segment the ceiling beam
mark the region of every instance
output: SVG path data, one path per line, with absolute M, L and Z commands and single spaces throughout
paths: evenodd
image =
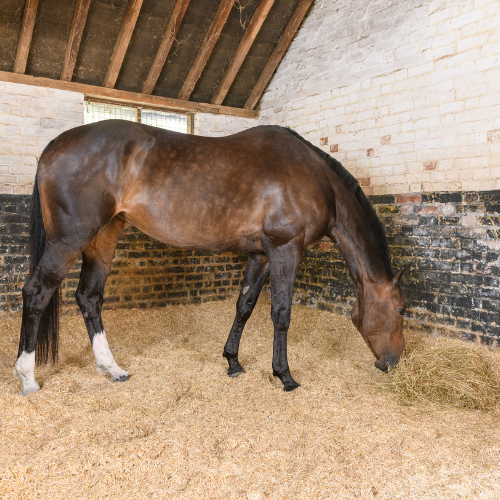
M 171 47 L 190 1 L 191 0 L 177 0 L 176 4 L 164 34 L 159 48 L 157 52 L 142 90 L 142 94 L 152 94 L 154 88 L 162 70 L 167 57 L 170 51 Z
M 66 48 L 64 61 L 60 79 L 67 81 L 71 81 L 73 74 L 74 68 L 78 54 L 85 24 L 91 0 L 77 0 L 72 23 Z
M 16 57 L 14 67 L 14 72 L 22 74 L 25 73 L 28 56 L 32 38 L 38 3 L 38 0 L 26 0 L 24 10 L 21 30 L 17 48 Z
M 179 94 L 178 99 L 188 100 L 208 60 L 224 26 L 235 0 L 221 0 L 219 7 L 207 33 L 202 43 L 198 53 Z
M 120 70 L 135 27 L 136 22 L 143 2 L 143 0 L 129 0 L 127 6 L 125 13 L 110 61 L 106 75 L 103 83 L 103 87 L 114 88 Z
M 261 0 L 236 51 L 219 84 L 211 100 L 211 104 L 221 104 L 230 88 L 246 56 L 269 12 L 275 0 Z
M 300 1 L 283 33 L 280 38 L 263 71 L 244 106 L 245 109 L 254 109 L 277 67 L 284 55 L 302 21 L 314 0 L 300 0 Z
M 169 109 L 174 111 L 193 112 L 199 112 L 242 117 L 247 118 L 257 118 L 258 114 L 256 111 L 217 105 L 201 103 L 158 96 L 141 94 L 130 92 L 67 81 L 59 80 L 9 72 L 0 71 L 0 81 L 43 87 L 82 93 L 89 97 L 111 100 L 119 102 Z

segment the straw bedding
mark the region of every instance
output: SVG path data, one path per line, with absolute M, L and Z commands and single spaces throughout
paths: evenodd
M 500 498 L 500 412 L 497 399 L 485 405 L 465 404 L 490 411 L 471 410 L 457 407 L 457 398 L 447 395 L 436 403 L 425 395 L 434 394 L 437 386 L 429 386 L 417 397 L 401 395 L 408 377 L 395 372 L 386 376 L 374 368 L 371 354 L 347 318 L 298 306 L 293 308 L 289 342 L 289 360 L 293 375 L 303 386 L 291 393 L 282 392 L 281 383 L 271 376 L 272 332 L 268 302 L 261 299 L 243 335 L 240 358 L 246 373 L 235 379 L 225 376 L 226 362 L 220 355 L 234 316 L 234 300 L 196 306 L 180 306 L 143 311 L 132 310 L 108 311 L 104 315 L 109 343 L 117 361 L 133 375 L 127 383 L 113 384 L 97 372 L 81 317 L 63 317 L 59 365 L 36 369 L 43 390 L 24 398 L 18 395 L 20 385 L 11 374 L 17 350 L 20 319 L 0 319 L 0 499 L 27 499 L 279 499 L 491 499 Z M 411 353 L 432 353 L 438 342 L 445 349 L 449 339 L 423 339 L 410 335 L 410 348 L 405 367 L 413 376 L 419 368 Z M 481 348 L 466 345 L 496 373 L 500 357 Z M 446 380 L 446 371 L 436 375 Z

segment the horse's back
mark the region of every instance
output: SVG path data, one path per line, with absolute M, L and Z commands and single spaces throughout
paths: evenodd
M 283 128 L 270 126 L 258 127 L 226 137 L 210 138 L 178 133 L 130 122 L 111 120 L 75 128 L 60 135 L 42 155 L 38 174 L 42 201 L 58 205 L 73 218 L 89 217 L 89 206 L 95 208 L 89 224 L 98 226 L 118 214 L 150 235 L 176 246 L 209 248 L 214 250 L 237 249 L 261 249 L 260 235 L 267 229 L 282 232 L 285 239 L 289 233 L 304 231 L 307 239 L 313 238 L 329 215 L 328 204 L 333 202 L 324 169 L 323 161 L 310 149 Z

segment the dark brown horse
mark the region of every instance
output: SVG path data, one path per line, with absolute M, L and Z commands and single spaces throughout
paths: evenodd
M 326 235 L 334 241 L 344 257 L 356 288 L 356 299 L 351 318 L 376 358 L 376 366 L 383 370 L 397 362 L 404 348 L 403 326 L 404 304 L 399 284 L 406 269 L 393 275 L 383 228 L 355 179 L 335 160 L 290 130 L 275 126 L 257 127 L 225 138 L 209 138 L 186 135 L 126 121 L 111 120 L 78 127 L 63 133 L 48 145 L 40 158 L 33 195 L 30 278 L 23 288 L 23 318 L 18 357 L 14 371 L 23 382 L 23 395 L 40 389 L 34 377 L 35 356 L 42 363 L 57 356 L 58 320 L 58 288 L 77 257 L 83 253 L 83 263 L 76 298 L 83 315 L 99 370 L 110 373 L 113 381 L 126 381 L 130 375 L 117 365 L 108 347 L 101 317 L 104 288 L 119 237 L 126 223 L 167 244 L 188 249 L 204 249 L 216 252 L 250 252 L 236 310 L 236 316 L 223 353 L 229 364 L 228 375 L 235 376 L 243 372 L 238 360 L 239 342 L 246 322 L 250 316 L 266 278 L 270 276 L 272 318 L 274 325 L 273 373 L 281 379 L 285 390 L 294 390 L 298 385 L 291 376 L 287 360 L 287 335 L 290 319 L 293 285 L 303 250 L 312 248 Z

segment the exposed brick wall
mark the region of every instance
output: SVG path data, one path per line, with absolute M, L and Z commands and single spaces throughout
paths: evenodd
M 292 127 L 315 144 L 332 153 L 357 179 L 364 179 L 364 192 L 371 194 L 500 189 L 500 3 L 496 0 L 445 0 L 421 2 L 410 0 L 387 2 L 376 0 L 340 0 L 333 2 L 315 2 L 268 87 L 261 101 L 259 122 Z
M 412 262 L 416 263 L 413 269 L 405 278 L 404 285 L 408 302 L 408 324 L 413 328 L 428 332 L 457 336 L 489 344 L 500 342 L 500 191 L 446 192 L 421 194 L 372 196 L 371 200 L 386 228 L 395 269 L 400 269 Z M 295 301 L 343 314 L 349 315 L 354 301 L 354 289 L 341 255 L 331 242 L 323 242 L 316 248 L 306 253 L 297 276 Z
M 246 260 L 246 255 L 222 254 L 215 254 L 207 252 L 184 251 L 169 247 L 149 237 L 132 227 L 127 227 L 118 244 L 112 269 L 105 290 L 105 308 L 143 308 L 171 304 L 198 303 L 213 300 L 221 300 L 238 293 Z M 30 196 L 22 195 L 0 195 L 0 314 L 20 312 L 22 308 L 21 289 L 27 277 L 28 263 L 27 251 Z M 66 312 L 74 312 L 78 310 L 74 297 L 79 278 L 81 263 L 79 259 L 63 283 L 63 302 Z

